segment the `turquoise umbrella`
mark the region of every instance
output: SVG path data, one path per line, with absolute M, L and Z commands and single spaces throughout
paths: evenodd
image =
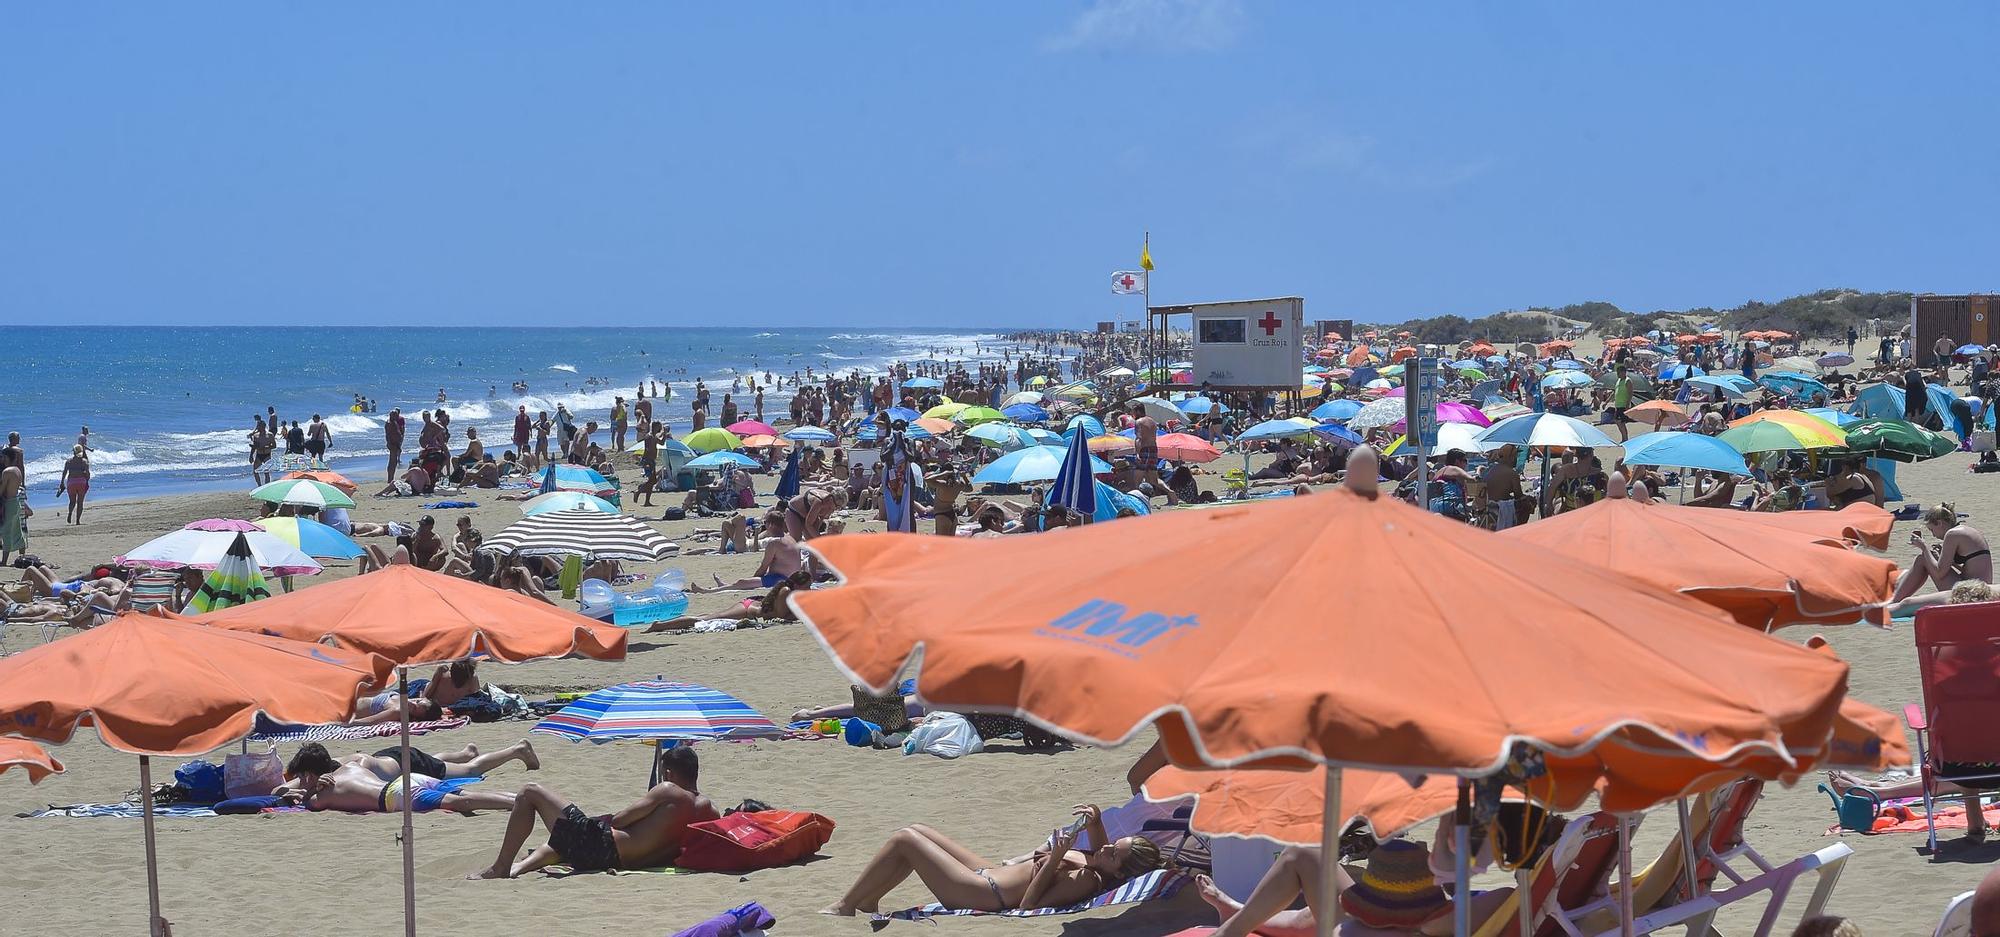
M 982 468 L 971 480 L 976 484 L 1017 484 L 1054 480 L 1061 471 L 1065 447 L 1053 446 L 1032 446 L 1005 455 Z M 1093 456 L 1091 462 L 1093 474 L 1108 473 L 1113 469 L 1109 464 Z

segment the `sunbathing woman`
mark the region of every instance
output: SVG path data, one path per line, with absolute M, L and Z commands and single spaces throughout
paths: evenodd
M 1098 806 L 1080 804 L 1073 812 L 1085 823 L 1056 832 L 1051 850 L 1039 850 L 1001 863 L 985 859 L 925 825 L 915 825 L 893 833 L 842 899 L 821 912 L 843 916 L 878 912 L 880 899 L 915 873 L 945 907 L 956 910 L 996 911 L 1059 907 L 1090 899 L 1162 864 L 1158 846 L 1139 837 L 1127 837 L 1084 852 L 1070 849 L 1086 828 L 1095 842 L 1108 842 Z
M 813 576 L 807 571 L 802 569 L 794 572 L 782 582 L 776 584 L 760 599 L 744 599 L 738 607 L 705 617 L 687 616 L 654 623 L 648 628 L 647 632 L 683 632 L 704 620 L 756 620 L 797 621 L 785 599 L 792 591 L 810 589 Z
M 1985 535 L 1970 525 L 1959 523 L 1952 504 L 1940 504 L 1923 513 L 1924 527 L 1941 540 L 1935 551 L 1927 546 L 1920 531 L 1912 531 L 1909 542 L 1918 549 L 1912 563 L 1902 573 L 1892 599 L 1896 613 L 1904 613 L 1929 605 L 1943 604 L 1950 599 L 1952 587 L 1963 581 L 1993 582 L 1993 564 Z M 1928 586 L 1933 590 L 1921 592 Z
M 420 722 L 439 718 L 443 708 L 421 696 L 407 699 L 395 691 L 386 691 L 381 693 L 357 697 L 355 708 L 355 717 L 349 721 L 348 725 L 368 725 L 390 722 L 401 722 L 406 711 L 411 722 Z

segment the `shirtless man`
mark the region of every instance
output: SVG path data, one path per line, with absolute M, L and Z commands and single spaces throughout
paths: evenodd
M 18 434 L 10 434 L 8 448 L 0 454 L 0 566 L 5 566 L 12 554 L 26 552 L 25 508 L 26 502 L 23 493 L 24 476 L 23 457 L 18 445 Z
M 578 465 L 589 465 L 590 436 L 599 428 L 595 421 L 588 421 L 572 435 L 567 456 L 569 462 Z
M 275 447 L 275 435 L 267 427 L 262 417 L 253 417 L 255 424 L 248 436 L 248 440 L 250 452 L 249 459 L 254 484 L 260 485 L 271 481 L 271 473 L 264 469 Z
M 1158 450 L 1158 421 L 1147 414 L 1142 404 L 1133 403 L 1129 407 L 1135 432 L 1135 448 L 1134 459 L 1143 482 L 1152 486 L 1151 490 L 1166 491 L 1170 505 L 1178 503 L 1178 498 L 1170 488 L 1163 484 L 1158 474 L 1159 455 Z
M 1515 449 L 1510 445 L 1496 452 L 1488 461 L 1484 494 L 1488 502 L 1496 506 L 1495 530 L 1505 530 L 1526 520 L 1532 507 L 1525 494 L 1520 476 L 1515 467 Z M 1512 509 L 1496 507 L 1508 503 L 1513 505 Z
M 670 864 L 679 854 L 688 825 L 720 817 L 714 806 L 698 789 L 699 759 L 691 746 L 681 745 L 659 752 L 658 761 L 663 782 L 649 790 L 639 801 L 615 814 L 592 817 L 568 799 L 534 783 L 526 784 L 517 796 L 495 864 L 467 877 L 474 879 L 513 878 L 560 861 L 579 871 L 650 868 Z M 549 841 L 518 862 L 514 859 L 535 829 L 537 817 L 549 831 Z
M 533 467 L 538 469 L 548 464 L 550 457 L 549 439 L 553 424 L 549 415 L 546 411 L 539 411 L 539 415 L 533 426 L 535 437 Z
M 685 590 L 687 594 L 701 594 L 730 591 L 753 591 L 770 589 L 784 582 L 794 574 L 807 569 L 806 555 L 797 540 L 787 532 L 780 536 L 766 541 L 761 562 L 753 577 L 726 583 L 717 575 L 713 587 L 690 587 Z
M 276 795 L 314 810 L 337 810 L 360 813 L 400 811 L 403 804 L 403 787 L 399 765 L 391 780 L 381 777 L 370 763 L 380 760 L 358 755 L 344 763 L 334 761 L 319 743 L 306 743 L 288 765 L 287 772 L 294 780 L 273 790 Z M 517 795 L 505 792 L 468 792 L 460 790 L 477 778 L 464 777 L 447 780 L 413 772 L 409 785 L 416 790 L 409 803 L 420 813 L 442 808 L 468 814 L 478 810 L 504 810 L 514 807 Z
M 428 570 L 436 571 L 442 568 L 447 549 L 443 541 L 436 533 L 434 516 L 425 515 L 420 520 L 410 548 L 415 565 Z
M 665 438 L 662 425 L 657 421 L 649 424 L 641 423 L 645 428 L 640 439 L 642 446 L 640 464 L 644 478 L 634 493 L 635 498 L 643 497 L 643 506 L 652 506 L 651 496 L 658 488 L 658 448 Z
M 307 431 L 306 450 L 315 459 L 323 459 L 324 455 L 332 440 L 330 429 L 323 421 L 320 414 L 314 413 Z
M 404 442 L 406 427 L 406 421 L 400 412 L 400 408 L 393 407 L 384 422 L 384 431 L 385 443 L 388 451 L 386 475 L 387 480 L 393 481 L 400 462 L 400 455 Z

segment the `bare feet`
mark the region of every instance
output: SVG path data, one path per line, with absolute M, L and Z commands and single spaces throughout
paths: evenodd
M 468 758 L 477 758 L 480 754 L 478 747 L 474 744 L 468 743 L 464 746 L 464 750 Z
M 818 913 L 825 915 L 855 917 L 855 910 L 851 908 L 846 908 L 837 903 L 820 910 Z
M 504 879 L 509 877 L 509 870 L 495 867 L 489 867 L 466 876 L 468 880 Z
M 530 771 L 538 770 L 541 765 L 538 755 L 533 748 L 529 740 L 524 739 L 519 743 L 521 750 L 521 759 L 526 769 Z
M 1221 919 L 1226 920 L 1241 910 L 1241 905 L 1217 887 L 1209 875 L 1197 875 L 1195 881 L 1202 899 L 1217 911 Z

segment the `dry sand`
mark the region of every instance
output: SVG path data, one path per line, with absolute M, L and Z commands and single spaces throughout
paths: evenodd
M 419 815 L 415 821 L 420 925 L 429 933 L 665 934 L 740 902 L 763 901 L 779 917 L 778 935 L 864 934 L 868 924 L 814 914 L 841 893 L 888 834 L 909 823 L 928 822 L 985 854 L 1006 857 L 1029 849 L 1077 803 L 1125 801 L 1124 773 L 1138 748 L 1027 754 L 1007 746 L 955 761 L 854 748 L 828 739 L 703 745 L 702 790 L 724 806 L 746 797 L 829 815 L 839 826 L 823 857 L 806 865 L 746 875 L 529 877 L 503 882 L 463 882 L 463 875 L 492 861 L 505 824 L 502 816 Z M 401 895 L 397 815 L 287 814 L 160 822 L 159 841 L 164 912 L 182 935 L 228 933 L 392 933 L 400 927 Z M 0 934 L 144 933 L 146 899 L 140 824 L 126 819 L 12 819 L 13 814 L 51 804 L 118 800 L 137 787 L 137 759 L 105 748 L 87 731 L 56 751 L 70 771 L 31 788 L 18 772 L 0 778 L 0 858 L 10 883 L 0 891 Z M 484 679 L 532 695 L 660 676 L 704 683 L 736 694 L 779 721 L 801 706 L 846 701 L 849 688 L 802 625 L 757 631 L 682 636 L 634 635 L 629 660 L 613 663 L 567 660 L 482 668 Z M 1921 834 L 1844 838 L 1856 850 L 1830 906 L 1874 935 L 1929 934 L 1947 899 L 1975 884 L 2000 851 L 1947 835 L 1940 863 L 1927 858 Z M 200 517 L 249 515 L 250 500 L 232 493 L 93 504 L 82 528 L 62 528 L 53 509 L 35 518 L 31 549 L 73 571 Z M 537 734 L 543 768 L 531 774 L 509 764 L 484 783 L 505 789 L 535 780 L 600 813 L 620 808 L 643 792 L 650 749 L 637 744 L 581 745 Z M 1037 920 L 946 919 L 934 926 L 962 934 L 1162 934 L 1215 919 L 1189 890 L 1170 902 Z M 1920 695 L 1909 632 L 1852 627 L 1825 631 L 1852 669 L 1851 694 L 1889 710 Z M 1749 842 L 1776 862 L 1824 848 L 1834 817 L 1827 798 L 1807 785 L 1770 792 L 1748 823 Z M 1899 479 L 1912 501 L 1952 500 L 1978 524 L 2000 512 L 2000 480 L 1966 474 L 1967 455 L 1904 468 Z M 531 722 L 505 721 L 421 737 L 422 749 L 499 748 L 522 738 Z M 690 556 L 639 570 L 684 566 L 693 581 L 750 574 L 757 557 Z M 1670 809 L 1649 814 L 1637 838 L 1636 863 L 1656 855 L 1675 825 Z M 519 516 L 517 505 L 476 493 L 475 525 L 492 534 Z M 356 521 L 415 520 L 417 502 L 362 498 Z M 1722 917 L 1724 933 L 1750 933 L 1759 909 L 1738 907 Z M 930 899 L 915 880 L 893 892 L 885 907 L 907 907 Z M 11 653 L 37 641 L 36 629 L 14 628 L 0 638 Z M 720 610 L 748 593 L 695 597 L 694 612 Z M 658 525 L 687 548 L 694 520 Z M 1805 900 L 1802 892 L 1792 900 L 1779 934 L 1788 932 Z M 174 761 L 162 760 L 154 777 L 169 780 Z M 1782 637 L 1802 641 L 1811 633 L 1793 628 Z M 443 527 L 459 512 L 438 511 Z

